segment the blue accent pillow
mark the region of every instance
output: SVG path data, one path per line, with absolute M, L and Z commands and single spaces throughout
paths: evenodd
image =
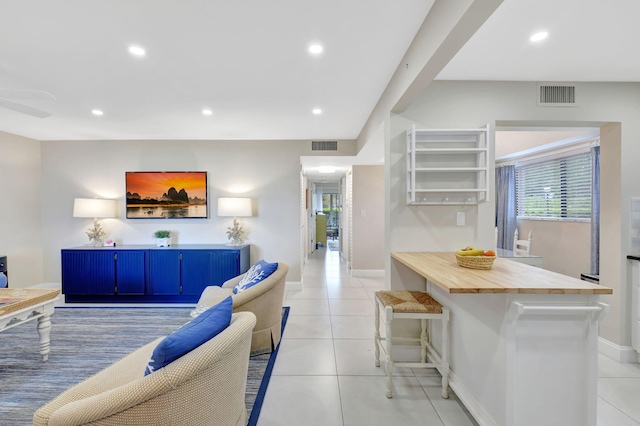
M 166 337 L 157 345 L 145 370 L 145 376 L 167 365 L 211 339 L 228 327 L 231 321 L 232 309 L 232 299 L 230 295 L 229 297 L 207 310 Z
M 233 294 L 237 294 L 257 284 L 265 279 L 273 273 L 278 268 L 278 263 L 268 263 L 263 260 L 260 260 L 253 265 L 246 273 L 244 277 L 237 283 L 233 290 Z

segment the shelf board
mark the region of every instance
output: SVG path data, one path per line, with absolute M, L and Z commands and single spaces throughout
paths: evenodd
M 441 201 L 437 202 L 433 201 L 418 201 L 414 202 L 408 202 L 407 205 L 443 205 L 454 206 L 473 205 L 477 205 L 480 204 L 476 201 L 465 202 L 447 201 Z
M 488 152 L 488 148 L 416 148 L 414 153 L 435 154 L 456 154 L 475 153 Z M 411 154 L 408 151 L 407 154 Z
M 413 192 L 418 193 L 478 193 L 485 192 L 488 190 L 485 188 L 480 189 L 476 188 L 467 188 L 465 189 L 416 189 L 413 191 L 406 191 L 409 193 Z
M 446 135 L 469 134 L 479 134 L 488 132 L 486 127 L 482 127 L 480 128 L 469 128 L 467 129 L 463 128 L 459 128 L 451 129 L 453 128 L 433 129 L 422 129 L 416 128 L 415 131 L 416 133 L 439 134 Z
M 485 167 L 473 167 L 471 168 L 416 168 L 415 171 L 418 172 L 483 172 L 488 169 Z

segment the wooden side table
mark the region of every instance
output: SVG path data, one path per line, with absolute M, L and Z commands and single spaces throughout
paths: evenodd
M 57 300 L 61 290 L 53 289 L 6 289 L 0 289 L 0 332 L 9 329 L 26 322 L 37 320 L 37 330 L 39 335 L 40 347 L 40 353 L 43 361 L 47 361 L 50 350 L 50 340 L 51 322 L 50 317 L 54 312 L 55 301 Z

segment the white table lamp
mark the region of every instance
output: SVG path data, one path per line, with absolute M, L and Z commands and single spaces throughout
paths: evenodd
M 86 232 L 91 243 L 96 246 L 102 245 L 105 232 L 101 227 L 98 220 L 100 218 L 111 218 L 116 217 L 116 200 L 77 198 L 74 201 L 73 217 L 84 218 L 93 218 L 93 227 L 88 229 Z
M 229 245 L 242 245 L 244 230 L 241 224 L 237 221 L 237 217 L 248 217 L 252 216 L 252 211 L 251 198 L 224 198 L 218 198 L 217 209 L 217 216 L 222 217 L 234 217 L 233 226 L 227 228 L 227 235 L 229 239 Z

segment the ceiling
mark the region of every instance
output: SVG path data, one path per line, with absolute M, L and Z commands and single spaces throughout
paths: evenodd
M 52 113 L 44 119 L 0 107 L 0 131 L 42 140 L 174 139 L 345 140 L 356 139 L 432 5 L 434 0 L 328 0 L 311 3 L 298 0 L 246 1 L 226 2 L 206 0 L 116 0 L 105 2 L 78 0 L 0 0 L 0 96 L 0 105 L 8 101 Z M 640 81 L 640 55 L 634 54 L 640 34 L 640 1 L 628 0 L 506 0 L 436 77 L 449 80 L 605 81 Z M 304 157 L 302 164 L 312 175 L 320 165 L 338 167 L 333 179 L 352 164 L 380 164 L 380 150 L 366 148 L 356 158 Z M 132 57 L 127 50 L 132 43 L 145 47 L 146 57 Z M 550 37 L 534 45 L 527 37 L 544 28 Z M 315 57 L 306 51 L 311 43 L 322 43 L 324 51 Z M 22 99 L 7 97 L 9 89 L 28 89 Z M 103 109 L 104 116 L 92 116 L 91 109 Z M 322 115 L 311 114 L 313 108 L 322 108 Z M 209 108 L 213 114 L 204 116 L 201 109 Z
M 438 79 L 453 80 L 547 81 L 552 82 L 600 81 L 605 82 L 640 82 L 640 55 L 635 54 L 640 34 L 637 18 L 640 14 L 640 2 L 632 0 L 505 0 L 492 15 L 439 74 Z M 531 43 L 528 37 L 539 31 L 548 31 L 548 38 L 538 43 Z
M 432 0 L 326 0 L 315 2 L 295 0 L 248 1 L 176 0 L 122 0 L 100 1 L 74 0 L 0 0 L 0 89 L 26 89 L 46 91 L 56 98 L 23 100 L 18 102 L 52 113 L 49 118 L 37 118 L 0 107 L 0 130 L 40 140 L 179 139 L 264 140 L 355 139 L 429 10 Z M 143 46 L 147 52 L 144 58 L 130 56 L 127 49 L 131 44 Z M 324 45 L 323 53 L 314 57 L 307 50 L 312 42 Z M 95 107 L 105 114 L 97 118 L 90 113 Z M 322 115 L 312 115 L 313 108 L 322 108 Z M 202 108 L 209 108 L 213 114 L 204 117 Z

